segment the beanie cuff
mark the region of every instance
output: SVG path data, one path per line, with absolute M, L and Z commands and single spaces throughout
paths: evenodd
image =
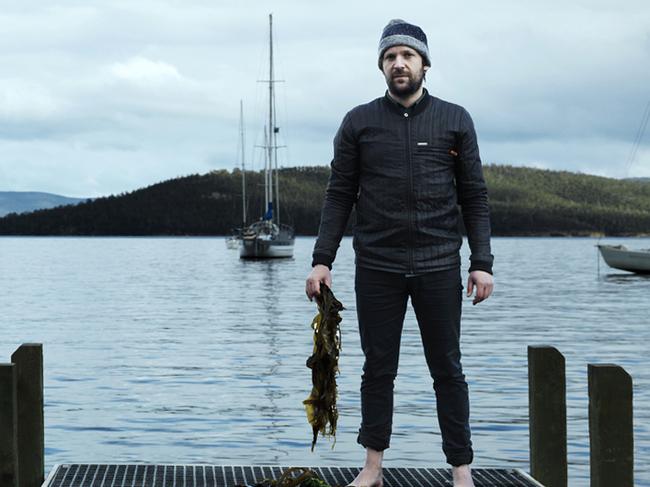
M 382 69 L 383 57 L 385 51 L 394 46 L 402 45 L 413 48 L 415 50 L 422 56 L 424 66 L 431 66 L 428 48 L 425 43 L 411 36 L 403 34 L 394 34 L 381 39 L 379 46 L 379 55 L 378 64 L 380 69 Z

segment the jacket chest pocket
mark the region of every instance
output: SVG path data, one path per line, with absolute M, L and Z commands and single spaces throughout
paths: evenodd
M 423 145 L 416 145 L 413 152 L 414 158 L 424 171 L 425 170 L 436 171 L 453 169 L 458 155 L 457 149 L 451 146 L 443 145 L 425 145 L 422 143 L 417 143 Z

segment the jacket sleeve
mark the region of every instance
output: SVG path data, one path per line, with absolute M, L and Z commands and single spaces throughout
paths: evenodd
M 330 269 L 334 260 L 349 218 L 353 206 L 357 198 L 359 181 L 359 153 L 357 141 L 351 123 L 350 112 L 345 117 L 334 139 L 334 155 L 331 164 L 331 171 L 322 208 L 318 236 L 313 253 L 312 266 L 319 264 L 327 265 Z
M 461 206 L 463 219 L 467 233 L 471 253 L 469 271 L 480 270 L 492 273 L 493 257 L 490 246 L 490 236 L 491 232 L 487 189 L 483 174 L 476 134 L 473 122 L 468 112 L 463 109 L 459 142 L 459 149 L 456 170 L 456 183 L 458 195 L 458 201 Z

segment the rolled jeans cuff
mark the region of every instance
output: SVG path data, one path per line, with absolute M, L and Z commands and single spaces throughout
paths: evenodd
M 446 457 L 447 463 L 453 466 L 468 465 L 472 463 L 473 459 L 473 451 L 471 447 L 467 449 L 459 449 L 449 450 L 445 449 L 444 452 Z
M 357 439 L 357 443 L 361 445 L 365 448 L 371 448 L 377 451 L 383 451 L 389 448 L 389 442 L 386 441 L 385 438 L 390 436 L 390 432 L 388 435 L 384 435 L 380 437 L 375 435 L 369 435 L 359 432 Z

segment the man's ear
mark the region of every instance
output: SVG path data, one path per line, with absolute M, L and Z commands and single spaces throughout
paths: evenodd
M 429 70 L 430 66 L 423 66 L 423 69 L 425 73 Z

